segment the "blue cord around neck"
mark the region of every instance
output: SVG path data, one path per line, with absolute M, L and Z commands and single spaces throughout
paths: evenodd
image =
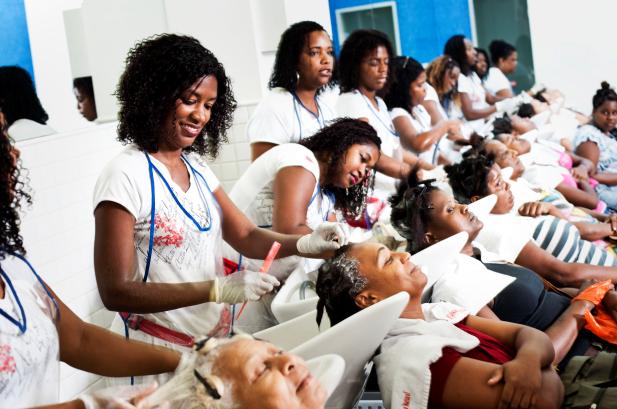
M 314 99 L 317 107 L 317 115 L 312 111 L 306 107 L 297 95 L 295 91 L 291 91 L 292 97 L 293 95 L 294 110 L 299 127 L 299 140 L 301 140 L 303 135 L 302 134 L 302 123 L 298 109 L 297 105 L 299 105 L 316 119 L 318 123 L 320 130 L 325 126 L 325 121 L 324 121 L 320 106 L 317 100 L 316 95 Z

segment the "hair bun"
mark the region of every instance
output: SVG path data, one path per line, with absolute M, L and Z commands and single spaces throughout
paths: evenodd
M 601 84 L 601 88 L 602 90 L 606 90 L 610 89 L 610 84 L 606 81 L 602 81 Z

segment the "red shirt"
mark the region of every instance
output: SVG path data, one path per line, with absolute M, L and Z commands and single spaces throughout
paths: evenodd
M 493 337 L 459 322 L 456 326 L 467 333 L 478 338 L 480 343 L 477 347 L 465 353 L 461 353 L 452 348 L 448 347 L 443 348 L 442 357 L 437 361 L 430 365 L 431 375 L 431 385 L 429 397 L 429 408 L 437 408 L 441 407 L 443 394 L 446 382 L 451 371 L 456 363 L 461 357 L 465 357 L 500 365 L 513 359 L 516 352 Z

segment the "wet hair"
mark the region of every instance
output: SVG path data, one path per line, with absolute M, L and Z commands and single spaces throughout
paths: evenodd
M 609 83 L 605 81 L 602 81 L 601 88 L 597 90 L 592 100 L 593 109 L 594 111 L 601 106 L 604 102 L 609 101 L 617 101 L 617 94 L 613 88 L 611 88 Z
M 443 55 L 438 57 L 430 63 L 426 69 L 427 81 L 436 91 L 440 99 L 445 95 L 456 90 L 453 88 L 450 90 L 446 90 L 447 86 L 446 82 L 444 78 L 447 72 L 459 66 L 457 62 L 451 57 L 447 55 Z
M 217 98 L 212 108 L 210 119 L 192 145 L 185 150 L 203 155 L 207 154 L 215 158 L 222 142 L 226 142 L 226 131 L 231 127 L 233 119 L 232 115 L 236 105 L 230 82 L 222 65 L 212 53 L 201 45 L 198 40 L 192 37 L 173 34 L 163 34 L 148 38 L 138 43 L 128 53 L 125 70 L 120 79 L 116 92 L 120 106 L 119 113 L 118 140 L 124 143 L 134 143 L 144 150 L 154 152 L 158 151 L 158 145 L 170 113 L 174 111 L 178 99 L 197 82 L 208 76 L 214 76 L 217 80 Z
M 489 70 L 491 66 L 491 62 L 489 58 L 488 53 L 483 49 L 479 48 L 475 48 L 477 55 L 483 55 L 485 59 L 487 67 L 485 73 L 482 75 L 478 72 L 477 67 L 478 66 L 474 65 L 473 69 L 476 73 L 481 79 L 485 79 L 486 78 L 488 74 L 488 70 Z
M 41 124 L 45 124 L 49 118 L 47 113 L 43 108 L 35 90 L 34 85 L 29 73 L 21 67 L 15 66 L 5 66 L 0 68 L 0 109 L 4 114 L 8 126 L 10 126 L 16 121 L 20 119 L 28 119 L 37 122 Z
M 518 112 L 517 110 L 517 115 L 522 118 L 530 118 L 534 116 L 536 114 L 532 104 L 528 103 L 524 103 L 519 106 Z
M 502 117 L 495 119 L 493 123 L 493 128 L 492 132 L 495 137 L 501 134 L 507 134 L 512 133 L 513 129 L 511 120 L 507 114 Z
M 444 47 L 444 54 L 448 55 L 456 61 L 464 75 L 468 75 L 471 71 L 471 67 L 468 62 L 466 53 L 466 49 L 464 41 L 466 36 L 460 35 L 454 35 L 448 39 Z
M 465 204 L 471 203 L 471 198 L 475 196 L 484 197 L 489 194 L 487 181 L 488 175 L 494 163 L 494 157 L 490 155 L 488 156 L 478 154 L 474 155 L 469 155 L 459 163 L 445 166 L 444 169 L 448 175 L 450 186 L 452 187 L 455 199 L 460 203 Z
M 23 239 L 20 233 L 20 219 L 19 212 L 22 204 L 32 204 L 31 197 L 27 191 L 26 186 L 27 181 L 22 179 L 20 165 L 20 161 L 14 159 L 14 155 L 13 146 L 4 126 L 0 130 L 0 180 L 2 180 L 0 191 L 0 225 L 3 231 L 0 237 L 0 260 L 4 259 L 7 254 L 18 254 L 25 255 L 26 251 L 23 245 Z
M 392 208 L 390 221 L 398 233 L 407 240 L 407 250 L 411 253 L 415 253 L 430 245 L 424 241 L 424 237 L 431 219 L 430 213 L 433 208 L 431 201 L 431 194 L 439 189 L 433 185 L 434 179 L 422 181 L 418 179 L 416 171 L 412 171 L 408 175 L 407 179 L 399 184 L 396 193 L 390 197 L 389 201 Z
M 329 161 L 325 177 L 326 181 L 331 180 L 340 170 L 343 164 L 347 150 L 354 144 L 365 145 L 372 144 L 380 151 L 381 141 L 373 127 L 364 121 L 348 118 L 339 118 L 310 137 L 302 139 L 299 143 L 312 151 L 318 159 Z M 326 193 L 334 194 L 336 208 L 342 211 L 346 217 L 356 218 L 362 214 L 366 205 L 366 199 L 374 183 L 374 170 L 371 170 L 362 182 L 346 189 L 334 186 L 328 182 L 322 187 Z
M 355 298 L 368 284 L 368 280 L 360 274 L 359 267 L 359 262 L 355 259 L 350 257 L 346 254 L 352 245 L 346 245 L 337 250 L 334 257 L 326 261 L 319 267 L 316 285 L 316 291 L 319 297 L 317 305 L 317 314 L 316 321 L 319 326 L 323 317 L 324 310 L 328 315 L 331 325 L 335 325 L 347 318 L 360 311 L 361 309 L 355 302 Z
M 497 66 L 500 59 L 506 59 L 515 52 L 516 52 L 516 48 L 512 45 L 502 40 L 494 40 L 490 43 L 489 48 L 493 65 Z
M 290 92 L 294 92 L 297 88 L 298 76 L 297 69 L 301 55 L 311 33 L 317 31 L 326 32 L 324 28 L 318 23 L 311 21 L 303 21 L 293 24 L 285 30 L 281 36 L 278 46 L 272 73 L 268 85 L 269 89 L 281 87 Z M 334 74 L 331 80 L 327 86 L 333 86 Z M 321 92 L 323 87 L 316 91 Z
M 423 66 L 416 60 L 410 57 L 396 57 L 390 61 L 391 79 L 391 83 L 388 91 L 384 94 L 383 98 L 389 110 L 398 107 L 410 112 L 411 98 L 409 91 L 411 83 L 415 81 L 421 74 L 424 70 Z
M 376 30 L 362 29 L 352 32 L 343 44 L 340 54 L 338 66 L 339 82 L 341 92 L 350 92 L 358 88 L 360 79 L 360 66 L 363 60 L 380 46 L 385 47 L 391 60 L 395 55 L 390 41 L 385 33 Z M 388 70 L 388 78 L 391 74 L 391 70 Z M 384 88 L 389 86 L 389 79 Z

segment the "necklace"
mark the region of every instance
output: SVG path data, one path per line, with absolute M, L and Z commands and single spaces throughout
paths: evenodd
M 11 293 L 17 304 L 20 311 L 21 317 L 23 322 L 21 322 L 10 315 L 5 311 L 0 307 L 0 314 L 8 320 L 19 329 L 22 334 L 26 333 L 27 327 L 27 322 L 25 313 L 20 299 L 10 279 L 3 269 L 0 266 L 0 274 L 5 282 L 6 282 Z
M 363 93 L 358 90 L 357 92 L 362 96 L 364 100 L 372 114 L 381 124 L 388 132 L 394 136 L 399 137 L 398 133 L 395 130 L 391 122 L 389 127 L 381 118 L 378 114 L 373 106 L 370 102 L 368 98 Z

